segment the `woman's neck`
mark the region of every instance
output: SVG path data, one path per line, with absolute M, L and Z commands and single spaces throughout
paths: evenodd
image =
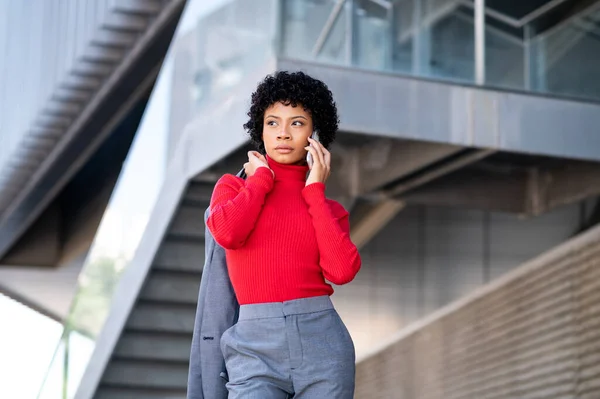
M 300 164 L 284 164 L 277 162 L 271 158 L 267 154 L 266 156 L 267 162 L 269 166 L 273 171 L 275 176 L 275 181 L 289 180 L 306 181 L 306 175 L 309 169 L 305 161 Z

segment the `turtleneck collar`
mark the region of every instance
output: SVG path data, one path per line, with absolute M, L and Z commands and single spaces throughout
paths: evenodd
M 270 168 L 273 170 L 276 181 L 287 180 L 306 181 L 306 175 L 309 169 L 307 165 L 294 165 L 282 164 L 275 161 L 267 155 L 265 157 Z

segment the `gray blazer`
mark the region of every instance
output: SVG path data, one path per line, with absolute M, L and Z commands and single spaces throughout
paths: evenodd
M 228 393 L 225 385 L 228 379 L 224 359 L 220 347 L 220 339 L 223 333 L 238 321 L 239 305 L 229 277 L 224 249 L 215 241 L 207 226 L 205 232 L 205 261 L 202 274 L 195 319 L 190 356 L 187 390 L 187 399 L 227 399 Z M 210 212 L 210 207 L 205 211 L 204 218 L 205 226 Z M 236 175 L 245 179 L 246 177 L 243 169 Z
M 228 392 L 226 388 L 227 376 L 224 359 L 220 347 L 220 339 L 223 332 L 237 322 L 239 310 L 239 305 L 229 278 L 225 256 L 225 250 L 216 243 L 209 230 L 205 228 L 205 262 L 202 274 L 191 348 L 187 389 L 187 399 L 227 399 Z M 211 209 L 207 209 L 204 216 L 205 223 Z

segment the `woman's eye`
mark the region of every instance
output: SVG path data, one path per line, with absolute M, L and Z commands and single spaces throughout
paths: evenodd
M 268 121 L 267 124 L 269 126 L 273 126 L 277 123 L 274 121 Z
M 298 121 L 294 121 L 292 125 L 297 126 L 302 126 L 303 124 L 302 122 Z

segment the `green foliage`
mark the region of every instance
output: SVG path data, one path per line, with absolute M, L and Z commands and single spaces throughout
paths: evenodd
M 117 267 L 118 259 L 106 257 L 98 257 L 88 264 L 80 277 L 79 286 L 79 290 L 75 298 L 67 323 L 69 330 L 76 330 L 85 335 L 95 338 L 100 331 L 108 315 L 114 290 L 118 282 L 122 268 Z

